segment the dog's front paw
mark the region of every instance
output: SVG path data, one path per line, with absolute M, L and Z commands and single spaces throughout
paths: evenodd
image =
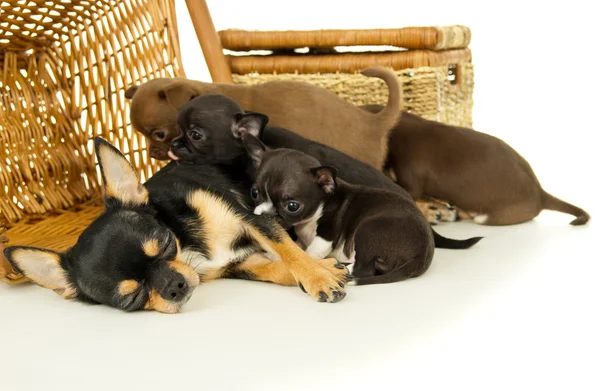
M 330 302 L 332 303 L 340 301 L 346 296 L 345 285 L 350 279 L 348 271 L 346 267 L 333 258 L 317 260 L 317 266 L 297 278 L 299 287 L 304 291 L 320 302 Z
M 435 200 L 420 200 L 416 202 L 419 209 L 425 217 L 428 222 L 433 225 L 443 221 L 446 222 L 453 222 L 458 220 L 458 213 L 456 208 L 444 202 Z

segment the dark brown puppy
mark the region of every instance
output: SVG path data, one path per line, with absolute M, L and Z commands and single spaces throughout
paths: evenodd
M 583 225 L 591 218 L 586 212 L 545 192 L 527 161 L 505 142 L 495 137 L 467 128 L 455 127 L 424 119 L 416 115 L 404 112 L 390 134 L 388 166 L 394 174 L 399 184 L 409 192 L 415 200 L 427 196 L 447 201 L 473 216 L 476 223 L 488 225 L 506 225 L 522 223 L 533 219 L 544 209 L 554 210 L 576 216 L 571 225 Z M 381 106 L 371 105 L 362 107 L 374 113 L 380 110 Z
M 328 256 L 348 265 L 357 285 L 397 282 L 423 274 L 431 264 L 434 252 L 432 232 L 412 201 L 394 192 L 362 186 L 352 185 L 336 178 L 337 169 L 322 165 L 318 160 L 299 151 L 284 148 L 270 150 L 250 133 L 244 133 L 243 142 L 256 169 L 256 178 L 251 194 L 256 206 L 253 212 L 257 215 L 267 214 L 279 216 L 284 227 L 294 229 L 298 239 L 310 256 L 321 258 Z
M 401 97 L 398 79 L 392 71 L 381 67 L 372 67 L 362 72 L 364 76 L 382 78 L 389 88 L 388 104 L 377 115 L 361 109 L 338 97 L 330 91 L 308 83 L 289 81 L 275 81 L 251 86 L 230 84 L 207 83 L 179 78 L 169 79 L 162 78 L 152 80 L 140 86 L 129 87 L 125 96 L 131 99 L 131 118 L 133 127 L 151 140 L 150 155 L 158 159 L 166 159 L 169 146 L 172 140 L 180 134 L 176 127 L 177 112 L 181 106 L 195 96 L 211 94 L 224 95 L 236 101 L 247 111 L 258 112 L 268 115 L 272 125 L 288 129 L 309 139 L 333 147 L 350 156 L 381 170 L 387 155 L 388 134 L 400 114 Z

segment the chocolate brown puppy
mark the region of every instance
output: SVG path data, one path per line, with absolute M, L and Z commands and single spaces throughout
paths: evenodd
M 447 201 L 473 216 L 476 223 L 487 225 L 508 225 L 521 223 L 534 219 L 544 208 L 577 216 L 570 224 L 583 225 L 591 218 L 587 212 L 555 197 L 544 191 L 528 162 L 505 142 L 497 138 L 471 129 L 451 126 L 427 120 L 413 114 L 404 112 L 390 134 L 388 166 L 393 172 L 398 183 L 416 199 L 428 196 Z M 382 106 L 371 105 L 362 107 L 372 112 L 380 111 Z
M 236 101 L 247 111 L 264 113 L 269 117 L 272 125 L 288 129 L 309 139 L 334 147 L 344 153 L 378 169 L 382 169 L 387 153 L 388 133 L 400 115 L 401 97 L 399 82 L 393 72 L 381 67 L 373 67 L 362 71 L 363 75 L 383 79 L 389 88 L 389 99 L 387 105 L 376 114 L 361 109 L 338 97 L 330 91 L 308 83 L 289 81 L 275 81 L 251 86 L 215 83 L 207 83 L 179 78 L 161 78 L 152 80 L 139 86 L 130 87 L 126 93 L 126 97 L 132 99 L 130 116 L 134 128 L 150 139 L 150 155 L 157 159 L 166 160 L 170 142 L 180 134 L 176 126 L 177 112 L 181 106 L 195 96 L 210 94 L 224 95 Z

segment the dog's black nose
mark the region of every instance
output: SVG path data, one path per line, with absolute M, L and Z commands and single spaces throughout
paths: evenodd
M 182 275 L 178 275 L 171 280 L 167 285 L 162 296 L 166 299 L 177 302 L 183 300 L 187 295 L 189 291 L 189 287 Z
M 171 145 L 171 149 L 174 150 L 184 147 L 184 144 L 183 137 L 180 136 L 172 140 Z

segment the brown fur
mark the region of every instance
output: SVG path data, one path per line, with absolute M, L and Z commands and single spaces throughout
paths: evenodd
M 467 128 L 455 127 L 424 119 L 413 114 L 404 112 L 397 124 L 390 133 L 388 167 L 393 171 L 398 183 L 408 191 L 415 200 L 427 196 L 447 201 L 474 217 L 475 222 L 487 225 L 508 225 L 521 223 L 534 219 L 544 208 L 577 216 L 570 224 L 575 225 L 585 224 L 591 218 L 584 210 L 556 198 L 544 191 L 528 162 L 505 142 L 495 137 Z M 377 112 L 382 106 L 362 106 L 372 112 Z
M 192 98 L 199 95 L 214 94 L 224 95 L 236 101 L 247 111 L 260 112 L 270 117 L 270 125 L 286 128 L 309 139 L 331 146 L 349 155 L 378 169 L 382 169 L 387 155 L 387 147 L 388 133 L 400 114 L 401 96 L 398 80 L 394 73 L 382 67 L 372 67 L 362 72 L 365 76 L 382 78 L 389 88 L 389 100 L 386 107 L 375 114 L 358 108 L 327 90 L 308 83 L 289 81 L 275 81 L 251 86 L 230 84 L 207 83 L 179 78 L 170 79 L 164 78 L 155 79 L 141 85 L 130 87 L 126 93 L 126 97 L 132 99 L 131 108 L 131 116 L 133 127 L 151 140 L 150 152 L 152 157 L 160 159 L 167 159 L 167 151 L 172 140 L 180 134 L 176 124 L 178 109 Z

